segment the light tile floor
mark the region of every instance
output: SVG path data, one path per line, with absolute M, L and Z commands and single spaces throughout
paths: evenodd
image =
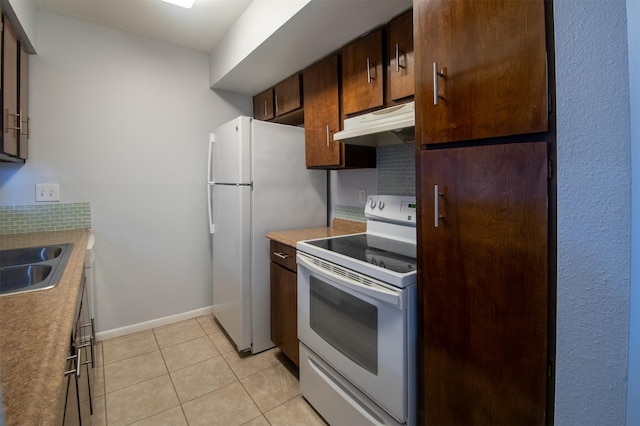
M 192 425 L 249 425 L 253 426 L 272 425 L 327 425 L 300 395 L 297 373 L 292 365 L 277 348 L 256 355 L 240 356 L 214 319 L 209 315 L 101 342 L 97 346 L 97 363 L 95 380 L 93 425 L 103 426 L 130 425 L 169 426 Z

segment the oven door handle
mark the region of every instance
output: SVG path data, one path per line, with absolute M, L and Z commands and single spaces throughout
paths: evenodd
M 386 288 L 380 285 L 374 284 L 372 280 L 365 278 L 372 283 L 367 285 L 350 278 L 314 264 L 305 256 L 298 253 L 297 258 L 297 262 L 312 273 L 319 275 L 332 282 L 333 285 L 341 287 L 344 290 L 351 293 L 356 292 L 370 297 L 376 300 L 395 307 L 403 311 L 406 304 L 402 292 Z M 334 265 L 336 269 L 345 271 L 349 273 L 347 269 Z

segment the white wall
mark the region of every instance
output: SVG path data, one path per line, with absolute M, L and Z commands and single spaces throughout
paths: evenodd
M 60 183 L 61 202 L 90 201 L 92 210 L 92 225 L 96 237 L 97 265 L 98 331 L 110 330 L 210 306 L 212 302 L 210 240 L 207 230 L 206 190 L 206 162 L 209 132 L 218 125 L 242 113 L 251 113 L 251 100 L 247 97 L 209 91 L 208 55 L 68 18 L 38 13 L 38 55 L 31 58 L 30 87 L 30 114 L 33 122 L 29 161 L 23 166 L 2 165 L 2 204 L 7 205 L 34 204 L 34 184 L 39 181 Z
M 621 425 L 625 423 L 629 321 L 630 255 L 630 158 L 628 75 L 626 32 L 626 8 L 624 0 L 554 0 L 557 90 L 557 191 L 558 207 L 557 338 L 555 416 L 557 425 Z
M 330 192 L 330 224 L 335 216 L 335 206 L 338 205 L 360 207 L 364 208 L 364 204 L 359 203 L 359 190 L 364 189 L 367 195 L 374 195 L 378 193 L 378 169 L 354 169 L 352 170 L 333 170 L 329 172 Z
M 632 227 L 631 240 L 631 284 L 629 342 L 629 354 L 627 408 L 627 425 L 640 425 L 640 419 L 640 279 L 640 155 L 640 102 L 640 26 L 640 0 L 629 0 L 627 4 L 627 19 L 630 89 L 630 116 L 636 118 L 631 120 L 631 165 L 632 169 L 631 206 Z

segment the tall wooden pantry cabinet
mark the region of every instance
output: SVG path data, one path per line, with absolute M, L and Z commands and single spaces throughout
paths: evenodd
M 544 424 L 550 421 L 546 402 L 552 385 L 551 335 L 552 293 L 549 277 L 549 122 L 545 0 L 414 0 L 414 37 L 416 85 L 416 144 L 418 216 L 419 368 L 419 423 L 444 425 L 475 424 Z

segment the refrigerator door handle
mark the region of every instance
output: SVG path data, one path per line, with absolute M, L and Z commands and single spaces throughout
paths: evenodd
M 213 191 L 214 187 L 213 176 L 213 161 L 212 157 L 213 151 L 213 147 L 215 140 L 215 135 L 212 133 L 210 133 L 209 148 L 208 157 L 207 194 L 208 215 L 208 219 L 210 234 L 215 234 L 215 225 L 213 222 Z
M 212 185 L 213 181 L 213 174 L 212 176 L 213 168 L 213 160 L 212 162 L 213 147 L 215 140 L 215 135 L 212 133 L 210 133 L 208 160 L 207 182 Z
M 215 225 L 213 222 L 213 196 L 214 184 L 210 182 L 207 186 L 207 195 L 208 215 L 208 219 L 210 234 L 214 234 L 215 232 Z

